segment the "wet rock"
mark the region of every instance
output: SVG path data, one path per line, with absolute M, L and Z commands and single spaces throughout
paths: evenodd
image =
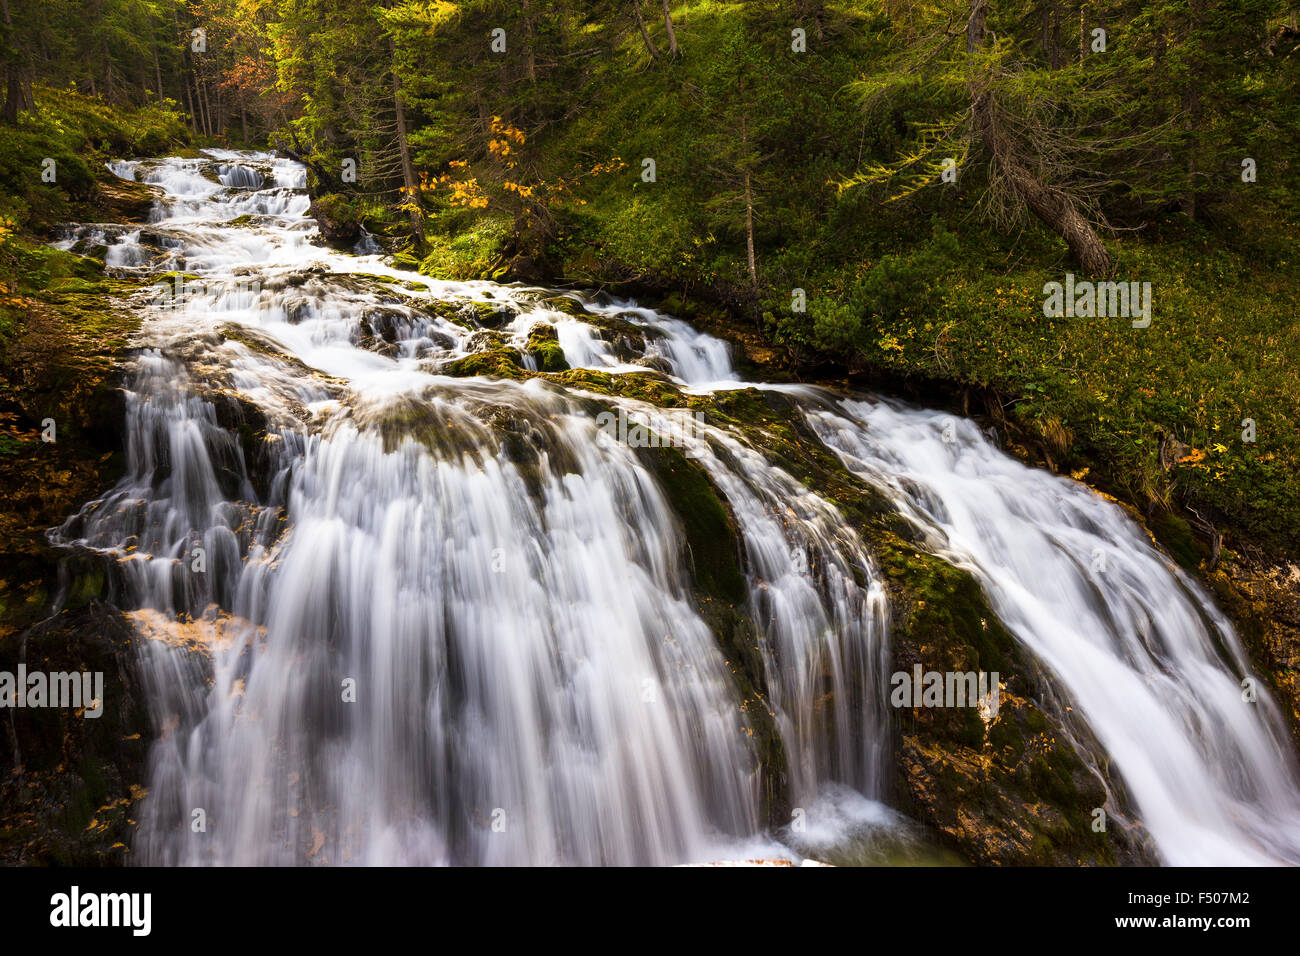
M 1233 542 L 1236 547 L 1223 549 L 1221 563 L 1206 575 L 1219 603 L 1234 621 L 1243 644 L 1255 666 L 1255 673 L 1268 685 L 1288 719 L 1294 739 L 1300 749 L 1300 565 L 1271 557 L 1247 543 Z
M 529 374 L 523 368 L 520 353 L 514 348 L 503 347 L 484 351 L 480 351 L 449 363 L 439 370 L 441 374 L 459 377 L 473 377 L 480 376 L 517 379 L 526 378 Z
M 432 344 L 432 347 L 441 350 L 450 350 L 455 348 L 457 344 L 457 339 L 453 336 L 449 334 L 438 330 L 431 329 L 426 332 L 426 336 Z
M 309 206 L 308 215 L 316 220 L 321 234 L 328 242 L 352 247 L 361 237 L 361 226 L 358 218 L 345 197 L 337 194 L 331 194 L 314 198 Z
M 1060 699 L 1045 676 L 991 612 L 976 582 L 965 572 L 899 542 L 879 537 L 881 565 L 891 585 L 894 614 L 892 649 L 894 673 L 938 672 L 999 674 L 1000 689 L 995 714 L 969 706 L 896 708 L 895 713 L 899 740 L 896 752 L 900 803 L 966 859 L 980 865 L 1102 865 L 1154 863 L 1144 830 L 1124 821 L 1135 818 L 1119 780 L 1107 778 L 1100 748 L 1082 723 L 1064 719 L 1042 701 Z M 1097 808 L 1105 811 L 1107 828 L 1099 833 L 1093 826 Z
M 499 348 L 505 345 L 505 338 L 501 333 L 494 331 L 478 331 L 469 336 L 466 342 L 467 351 L 476 352 Z
M 156 188 L 139 182 L 113 178 L 99 181 L 100 202 L 110 210 L 117 222 L 144 222 L 148 220 L 156 200 L 162 194 Z
M 85 609 L 64 612 L 23 632 L 0 637 L 0 671 L 16 673 L 20 662 L 29 672 L 102 674 L 102 714 L 89 718 L 86 707 L 13 707 L 0 712 L 0 864 L 94 866 L 125 863 L 134 830 L 137 805 L 144 796 L 145 753 L 152 736 L 131 629 L 120 610 L 96 601 Z
M 515 310 L 507 307 L 497 307 L 495 308 L 482 308 L 476 309 L 475 321 L 481 326 L 494 329 L 499 328 L 513 321 L 518 314 Z
M 548 296 L 540 300 L 540 304 L 547 308 L 576 318 L 589 319 L 592 315 L 581 302 L 571 296 Z
M 540 371 L 550 373 L 565 371 L 570 367 L 559 344 L 554 327 L 540 322 L 530 330 L 525 353 L 534 359 Z
M 397 344 L 399 340 L 411 336 L 411 320 L 409 315 L 404 309 L 382 308 L 369 308 L 363 312 L 360 322 L 358 346 L 389 357 L 395 357 L 400 350 Z

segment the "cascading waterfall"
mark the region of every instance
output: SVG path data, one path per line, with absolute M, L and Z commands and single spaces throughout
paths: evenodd
M 811 425 L 854 473 L 890 492 L 893 501 L 930 536 L 933 550 L 977 575 L 1000 618 L 1062 684 L 1119 771 L 1163 858 L 1175 865 L 1247 865 L 1277 861 L 1300 862 L 1300 784 L 1280 710 L 1266 693 L 1249 702 L 1240 681 L 1252 673 L 1230 623 L 1187 575 L 1153 547 L 1123 511 L 1080 484 L 1023 465 L 996 450 L 972 422 L 888 402 L 843 400 L 807 389 L 805 409 Z
M 447 377 L 447 364 L 506 343 L 521 348 L 538 325 L 551 327 L 569 365 L 613 372 L 662 368 L 688 393 L 745 387 L 722 344 L 677 320 L 628 303 L 589 304 L 592 323 L 553 307 L 545 290 L 434 280 L 317 246 L 302 166 L 264 154 L 211 150 L 205 158 L 113 163 L 113 171 L 164 191 L 147 227 L 79 227 L 60 245 L 106 243 L 109 266 L 142 275 L 178 270 L 147 306 L 139 355 L 127 385 L 128 475 L 51 535 L 56 542 L 105 554 L 121 567 L 122 604 L 138 627 L 157 732 L 135 856 L 157 864 L 426 864 L 677 863 L 753 854 L 792 855 L 863 838 L 911 845 L 910 825 L 882 803 L 889 757 L 887 600 L 867 547 L 836 508 L 726 429 L 704 424 L 680 434 L 679 446 L 720 492 L 737 525 L 764 698 L 755 712 L 692 591 L 692 561 L 671 494 L 644 455 L 597 428 L 595 404 L 640 416 L 664 436 L 680 426 L 667 409 L 548 382 Z M 1119 770 L 1162 856 L 1172 863 L 1300 861 L 1300 810 L 1281 720 L 1269 700 L 1243 706 L 1237 685 L 1245 666 L 1235 634 L 1192 580 L 1173 570 L 1116 508 L 1081 487 L 1011 462 L 959 421 L 951 443 L 935 437 L 936 414 L 786 386 L 830 450 L 930 533 L 935 551 L 975 572 L 1003 621 L 1062 685 Z M 762 777 L 770 734 L 783 754 L 787 797 L 819 823 L 800 839 L 780 828 Z M 616 343 L 597 318 L 645 332 L 639 349 Z M 1108 573 L 1089 571 L 1094 548 L 1110 560 Z
M 120 237 L 140 249 L 122 268 L 182 269 L 205 280 L 163 286 L 148 314 L 143 349 L 128 387 L 128 477 L 66 524 L 59 538 L 119 559 L 129 605 L 143 632 L 168 635 L 144 645 L 151 700 L 163 733 L 153 748 L 137 855 L 149 863 L 667 863 L 716 858 L 752 844 L 768 853 L 756 736 L 714 636 L 694 606 L 678 521 L 652 473 L 629 446 L 601 441 L 591 412 L 555 387 L 437 376 L 438 364 L 471 354 L 483 333 L 429 312 L 411 289 L 376 296 L 374 277 L 419 278 L 311 245 L 299 168 L 261 156 L 244 157 L 248 172 L 225 153 L 122 170 L 167 191 L 154 217 L 159 236 L 186 241 L 140 246 L 138 232 Z M 805 516 L 784 530 L 755 521 L 745 537 L 763 577 L 752 589 L 781 611 L 769 628 L 792 666 L 768 664 L 804 803 L 841 779 L 870 794 L 878 771 L 878 733 L 826 742 L 807 715 L 825 654 L 844 727 L 878 674 L 856 666 L 883 648 L 879 586 L 858 585 L 850 567 L 870 567 L 863 548 L 826 503 L 805 492 Z M 498 334 L 521 340 L 538 321 L 566 325 L 566 317 L 491 283 L 434 283 L 437 298 L 503 307 Z M 728 467 L 697 437 L 713 473 L 729 476 L 738 503 L 759 517 L 798 485 L 778 484 L 755 455 Z M 272 450 L 258 489 L 226 401 L 234 394 L 264 422 Z M 783 567 L 798 547 L 813 549 L 840 580 L 824 597 Z M 845 804 L 830 788 L 841 812 L 876 826 L 895 822 L 870 800 Z M 194 679 L 193 644 L 211 656 L 211 673 Z M 256 224 L 222 227 L 237 214 L 262 216 Z M 205 834 L 188 826 L 194 809 L 203 810 Z

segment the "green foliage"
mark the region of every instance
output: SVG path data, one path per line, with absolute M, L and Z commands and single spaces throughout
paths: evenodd
M 21 114 L 18 126 L 0 125 L 0 214 L 38 229 L 72 217 L 72 204 L 92 200 L 96 192 L 96 173 L 92 168 L 113 157 L 154 154 L 188 139 L 188 134 L 173 104 L 119 108 L 69 92 L 37 87 L 37 111 Z M 54 182 L 44 181 L 45 160 L 53 160 Z
M 925 313 L 937 301 L 942 280 L 958 261 L 958 240 L 941 222 L 935 221 L 930 242 L 906 253 L 885 255 L 877 262 L 861 267 L 856 274 L 847 277 L 846 286 L 831 294 L 819 293 L 808 304 L 811 328 L 803 315 L 791 311 L 791 303 L 775 303 L 780 319 L 770 311 L 764 314 L 777 337 L 808 344 L 827 351 L 853 349 L 870 354 L 898 349 L 897 341 L 890 330 Z
M 504 249 L 511 233 L 510 221 L 503 219 L 484 219 L 455 235 L 439 234 L 431 238 L 430 251 L 419 264 L 419 271 L 436 278 L 455 279 L 492 278 L 502 265 Z

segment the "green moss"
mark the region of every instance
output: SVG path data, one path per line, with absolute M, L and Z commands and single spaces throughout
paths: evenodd
M 78 278 L 59 278 L 51 280 L 47 291 L 54 292 L 98 292 L 98 286 L 93 282 Z
M 568 296 L 554 296 L 541 300 L 541 304 L 549 309 L 563 313 L 572 317 L 586 320 L 592 317 L 591 313 L 578 301 Z
M 573 369 L 560 373 L 559 380 L 568 387 L 602 394 L 619 396 L 642 401 L 664 408 L 693 407 L 703 407 L 708 403 L 707 399 L 695 399 L 681 394 L 680 390 L 663 376 L 655 372 L 614 374 L 592 369 Z
M 739 546 L 734 522 L 716 490 L 701 467 L 687 459 L 677 448 L 662 447 L 643 450 L 667 498 L 681 518 L 696 586 L 710 597 L 734 604 L 744 602 L 748 593 L 745 577 L 739 563 Z
M 521 362 L 520 353 L 514 348 L 502 347 L 475 353 L 454 361 L 441 368 L 440 374 L 459 377 L 475 377 L 479 376 L 516 379 L 529 377 Z
M 526 353 L 534 358 L 540 371 L 548 373 L 558 373 L 569 369 L 562 347 L 558 343 L 555 330 L 552 326 L 540 324 L 532 329 L 527 340 Z
M 442 279 L 457 279 L 496 278 L 501 270 L 512 231 L 512 221 L 504 218 L 487 217 L 467 224 L 461 223 L 449 233 L 432 232 L 426 241 L 430 250 L 421 261 L 411 266 L 426 275 Z M 435 221 L 431 226 L 435 231 L 438 225 Z
M 1163 511 L 1148 521 L 1148 526 L 1157 539 L 1180 565 L 1189 570 L 1195 571 L 1203 557 L 1207 556 L 1208 552 L 1194 534 L 1190 525 L 1186 520 L 1170 512 Z
M 94 566 L 78 576 L 72 583 L 68 590 L 65 606 L 69 608 L 78 608 L 101 596 L 105 591 L 106 578 L 102 567 Z

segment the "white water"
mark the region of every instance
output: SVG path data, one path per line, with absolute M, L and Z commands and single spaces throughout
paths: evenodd
M 601 441 L 591 409 L 551 386 L 441 377 L 438 367 L 482 346 L 442 300 L 500 303 L 502 337 L 520 345 L 537 321 L 568 331 L 581 323 L 536 302 L 544 294 L 480 283 L 438 283 L 313 245 L 299 167 L 261 155 L 173 161 L 121 169 L 163 189 L 153 247 L 126 233 L 108 250 L 119 269 L 181 269 L 202 277 L 149 309 L 128 394 L 129 477 L 61 529 L 60 538 L 119 558 L 143 633 L 161 626 L 171 642 L 145 642 L 150 699 L 163 736 L 154 746 L 136 857 L 150 863 L 676 863 L 748 854 L 791 855 L 766 833 L 756 729 L 714 636 L 693 604 L 682 532 L 663 490 L 633 448 Z M 772 650 L 762 661 L 794 778 L 791 797 L 809 804 L 842 783 L 873 797 L 880 773 L 879 707 L 861 708 L 884 646 L 880 586 L 857 584 L 850 566 L 869 577 L 867 554 L 826 502 L 802 492 L 799 518 L 775 524 L 768 515 L 801 489 L 719 432 L 697 452 L 730 488 L 755 570 L 749 583 Z M 274 476 L 257 487 L 229 417 L 264 416 L 273 440 L 259 469 Z M 836 817 L 848 829 L 902 829 L 896 816 L 864 797 Z M 839 725 L 864 731 L 833 736 L 811 705 L 816 693 L 835 693 Z M 832 582 L 822 593 L 786 566 L 808 552 Z M 175 647 L 194 637 L 211 652 L 210 687 L 191 653 Z M 430 288 L 409 289 L 348 273 L 418 280 Z M 253 209 L 262 218 L 249 225 L 221 225 Z M 192 832 L 194 810 L 203 809 L 207 832 Z
M 888 608 L 869 553 L 835 508 L 727 431 L 708 425 L 681 440 L 723 495 L 738 524 L 764 698 L 745 699 L 734 668 L 691 598 L 691 555 L 667 491 L 636 451 L 598 435 L 590 399 L 647 415 L 661 434 L 674 430 L 665 412 L 637 402 L 569 392 L 550 383 L 446 378 L 442 366 L 492 343 L 523 344 L 536 323 L 553 325 L 570 365 L 615 371 L 661 367 L 689 392 L 744 387 L 722 343 L 676 320 L 625 302 L 589 308 L 625 331 L 614 334 L 545 306 L 543 290 L 436 281 L 317 246 L 299 165 L 264 155 L 212 151 L 209 159 L 114 164 L 114 171 L 165 190 L 149 227 L 131 231 L 86 227 L 69 241 L 108 242 L 108 264 L 126 271 L 184 270 L 201 278 L 147 309 L 140 356 L 128 386 L 129 475 L 61 528 L 55 539 L 118 558 L 142 635 L 161 631 L 172 641 L 143 641 L 151 706 L 159 729 L 135 855 L 149 863 L 673 863 L 742 856 L 811 854 L 910 840 L 908 825 L 880 802 L 890 755 L 885 702 Z M 1164 859 L 1174 863 L 1300 861 L 1295 778 L 1275 707 L 1239 703 L 1243 659 L 1230 628 L 1192 581 L 1173 571 L 1118 510 L 1079 486 L 1014 464 L 961 421 L 951 444 L 934 437 L 935 414 L 793 389 L 810 422 L 842 459 L 932 533 L 935 550 L 975 571 L 1007 625 L 1054 675 L 1109 754 Z M 788 766 L 788 802 L 807 811 L 806 834 L 768 828 L 759 753 L 765 726 L 775 726 Z M 464 303 L 493 303 L 495 333 L 465 322 Z M 1109 577 L 1088 572 L 1092 546 L 1113 559 Z M 239 441 L 239 418 L 271 437 L 259 446 Z M 175 644 L 202 642 L 211 664 Z M 195 809 L 204 810 L 207 832 L 192 831 Z
M 891 498 L 929 535 L 935 552 L 976 573 L 1001 620 L 1057 678 L 1120 772 L 1142 820 L 1166 861 L 1176 865 L 1243 865 L 1300 860 L 1300 787 L 1282 714 L 1266 694 L 1247 702 L 1240 681 L 1252 673 L 1230 623 L 1187 575 L 1153 547 L 1123 511 L 1079 484 L 1020 464 L 992 447 L 973 422 L 886 402 L 832 401 L 807 404 L 809 422 L 852 471 L 892 492 Z

